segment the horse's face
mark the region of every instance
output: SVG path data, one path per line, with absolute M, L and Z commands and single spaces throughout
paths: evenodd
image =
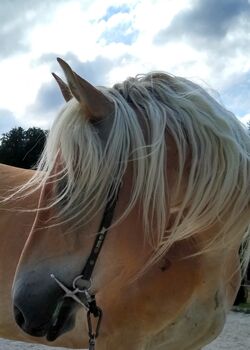
M 53 273 L 61 282 L 70 287 L 74 278 L 80 274 L 91 249 L 94 239 L 94 235 L 98 230 L 98 226 L 100 222 L 102 213 L 97 214 L 88 224 L 88 229 L 72 229 L 69 224 L 58 224 L 58 217 L 57 208 L 54 206 L 38 212 L 28 239 L 23 250 L 16 272 L 13 288 L 14 315 L 17 323 L 24 331 L 34 336 L 47 336 L 48 339 L 52 340 L 73 327 L 76 311 L 78 304 L 69 298 L 64 300 L 57 319 L 55 315 L 59 308 L 58 305 L 62 302 L 64 294 L 62 290 L 51 277 Z M 105 96 L 85 81 L 76 77 L 69 67 L 63 62 L 61 62 L 65 70 L 72 93 L 66 85 L 55 76 L 61 86 L 64 97 L 68 100 L 72 98 L 73 92 L 86 116 L 94 117 L 109 113 L 111 107 Z M 39 208 L 47 208 L 51 198 L 57 189 L 55 185 L 45 184 L 41 190 Z M 98 283 L 91 287 L 98 289 Z M 96 276 L 100 269 L 96 266 Z

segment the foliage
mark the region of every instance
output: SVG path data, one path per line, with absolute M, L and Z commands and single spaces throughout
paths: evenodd
M 20 127 L 16 128 L 13 128 L 10 132 L 6 133 L 1 137 L 0 152 L 0 162 L 5 164 L 23 168 L 31 168 L 35 166 L 40 155 L 43 149 L 47 134 L 47 131 L 41 130 L 43 129 L 33 127 L 26 130 Z

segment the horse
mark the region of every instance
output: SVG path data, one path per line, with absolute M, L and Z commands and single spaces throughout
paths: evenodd
M 11 295 L 15 321 L 25 333 L 42 341 L 74 348 L 136 350 L 156 349 L 161 350 L 200 350 L 218 336 L 222 329 L 240 284 L 242 264 L 246 266 L 249 260 L 250 220 L 250 138 L 246 130 L 232 113 L 228 111 L 201 87 L 189 80 L 161 72 L 155 72 L 130 78 L 109 88 L 94 86 L 78 75 L 63 59 L 57 58 L 68 83 L 54 75 L 67 102 L 53 124 L 36 171 L 25 181 L 2 201 L 2 205 L 11 205 L 12 201 L 25 201 L 32 197 L 39 198 L 35 210 L 30 211 L 29 226 L 33 219 L 29 234 L 25 222 L 19 228 L 15 222 L 13 237 L 3 237 L 7 240 L 15 240 L 22 228 L 26 232 L 17 244 L 20 255 L 18 262 L 13 262 L 15 272 Z

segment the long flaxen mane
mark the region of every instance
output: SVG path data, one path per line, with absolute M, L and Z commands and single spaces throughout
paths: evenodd
M 65 106 L 56 119 L 49 134 L 46 146 L 39 163 L 37 171 L 33 178 L 16 193 L 23 195 L 42 187 L 50 181 L 57 186 L 57 194 L 49 204 L 50 207 L 56 207 L 61 221 L 69 221 L 77 225 L 86 225 L 98 211 L 103 210 L 108 196 L 117 191 L 124 178 L 128 165 L 133 167 L 132 188 L 128 205 L 119 222 L 133 209 L 136 203 L 141 202 L 146 237 L 154 248 L 155 253 L 152 262 L 166 252 L 174 243 L 193 236 L 219 222 L 219 229 L 206 249 L 215 249 L 222 246 L 233 247 L 238 241 L 249 241 L 250 207 L 249 185 L 250 181 L 250 138 L 246 130 L 235 117 L 217 102 L 201 87 L 186 79 L 162 73 L 151 73 L 131 78 L 111 88 L 99 88 L 114 104 L 114 113 L 106 116 L 103 121 L 93 122 L 86 117 L 77 100 L 73 98 Z M 168 140 L 170 134 L 176 145 L 178 152 L 177 162 L 174 166 L 178 169 L 176 188 L 168 190 L 166 169 L 168 162 Z M 182 198 L 173 222 L 169 224 L 170 201 L 167 194 L 170 190 Z M 245 249 L 245 263 L 249 257 L 249 249 Z M 181 186 L 184 175 L 186 184 L 184 192 Z M 189 172 L 184 170 L 189 161 Z

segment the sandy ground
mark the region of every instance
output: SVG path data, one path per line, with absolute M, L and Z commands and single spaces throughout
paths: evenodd
M 228 318 L 224 329 L 220 336 L 214 341 L 210 344 L 203 349 L 205 350 L 245 350 L 250 349 L 250 314 L 247 314 L 231 312 Z M 63 348 L 48 347 L 35 344 L 31 344 L 20 342 L 16 342 L 0 339 L 0 350 L 59 350 Z

